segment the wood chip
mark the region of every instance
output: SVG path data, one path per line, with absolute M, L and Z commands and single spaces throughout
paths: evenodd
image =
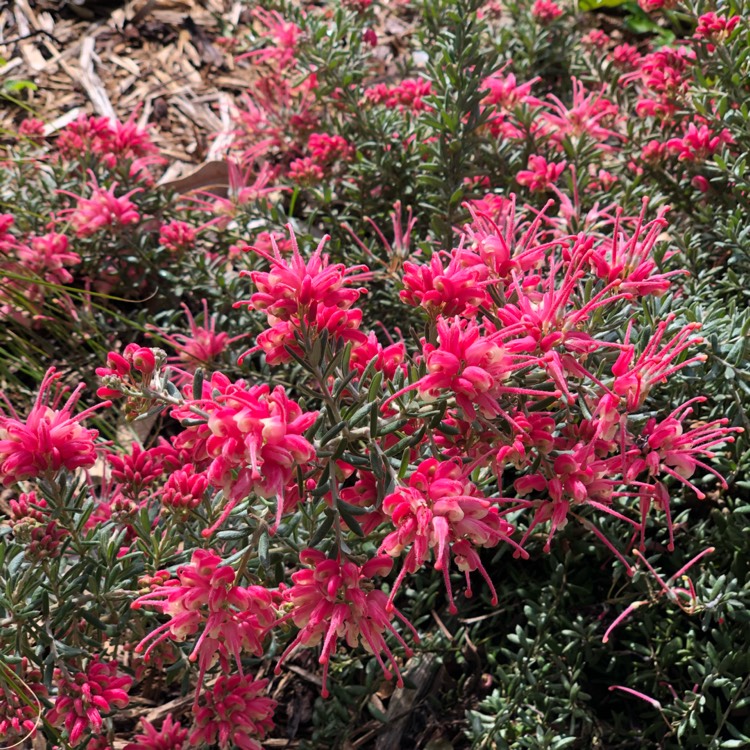
M 78 79 L 92 103 L 97 113 L 108 118 L 112 121 L 117 121 L 117 116 L 101 81 L 94 69 L 94 52 L 95 38 L 88 37 L 83 40 L 80 58 L 80 71 Z

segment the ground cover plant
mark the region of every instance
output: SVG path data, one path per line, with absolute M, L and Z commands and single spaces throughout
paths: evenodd
M 215 134 L 222 158 L 187 183 L 163 178 L 169 158 L 136 110 L 122 120 L 84 113 L 50 133 L 21 92 L 5 92 L 18 126 L 5 142 L 0 180 L 0 380 L 4 397 L 0 412 L 0 741 L 3 747 L 224 748 L 733 748 L 750 744 L 747 428 L 750 258 L 746 165 L 750 144 L 748 17 L 743 3 L 598 3 L 354 0 L 342 3 L 262 3 L 222 19 L 222 41 L 248 85 L 234 101 L 229 128 Z M 405 28 L 398 51 L 381 44 L 384 28 Z

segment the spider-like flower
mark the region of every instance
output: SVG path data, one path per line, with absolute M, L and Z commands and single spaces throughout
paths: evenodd
M 404 275 L 402 280 L 405 288 L 400 293 L 400 298 L 408 304 L 422 307 L 435 317 L 439 314 L 473 316 L 480 305 L 487 304 L 489 299 L 483 283 L 487 276 L 487 268 L 477 253 L 460 247 L 453 251 L 446 265 L 438 253 L 434 253 L 427 264 L 419 265 L 408 261 L 404 263 Z
M 42 381 L 37 398 L 25 421 L 8 405 L 11 411 L 11 417 L 0 413 L 0 478 L 5 486 L 27 479 L 52 475 L 64 468 L 71 471 L 92 466 L 97 458 L 95 441 L 98 436 L 98 431 L 83 427 L 81 421 L 103 404 L 92 407 L 74 416 L 72 412 L 85 386 L 80 384 L 61 407 L 60 402 L 64 391 L 59 385 L 60 374 L 50 367 Z
M 612 372 L 615 377 L 612 389 L 615 393 L 625 398 L 628 411 L 634 411 L 643 405 L 653 385 L 663 382 L 673 373 L 693 364 L 705 362 L 706 354 L 696 354 L 680 361 L 682 353 L 703 341 L 702 337 L 692 334 L 701 327 L 699 323 L 688 323 L 670 340 L 662 346 L 662 341 L 667 330 L 675 317 L 672 313 L 664 320 L 658 323 L 644 350 L 634 361 L 635 347 L 629 343 L 632 326 L 632 320 L 626 333 L 625 344 L 618 359 L 612 367 Z
M 246 305 L 251 309 L 262 310 L 268 315 L 271 323 L 280 320 L 286 321 L 296 316 L 314 321 L 317 305 L 348 310 L 367 289 L 349 287 L 353 281 L 369 279 L 371 275 L 365 265 L 347 268 L 344 264 L 330 264 L 328 255 L 322 252 L 329 237 L 325 236 L 307 262 L 301 255 L 292 226 L 287 224 L 292 244 L 292 259 L 284 258 L 272 236 L 273 256 L 257 246 L 253 249 L 273 266 L 269 272 L 252 271 L 243 273 L 251 278 L 258 291 L 252 295 L 249 301 L 235 303 L 238 305 Z
M 371 577 L 388 575 L 392 567 L 392 561 L 386 556 L 378 556 L 359 566 L 352 562 L 328 558 L 319 550 L 309 549 L 300 553 L 300 561 L 309 567 L 292 574 L 293 585 L 283 593 L 291 611 L 280 622 L 291 619 L 301 630 L 281 656 L 275 670 L 278 675 L 282 662 L 300 646 L 314 646 L 323 641 L 319 663 L 323 665 L 322 696 L 328 698 L 327 678 L 330 659 L 335 652 L 340 638 L 345 637 L 348 647 L 355 648 L 360 644 L 369 652 L 374 654 L 387 679 L 392 679 L 395 672 L 398 686 L 404 685 L 394 656 L 383 636 L 389 631 L 411 656 L 412 652 L 390 622 L 394 613 L 409 627 L 416 641 L 419 637 L 413 627 L 394 607 L 387 607 L 387 597 L 382 591 L 373 588 Z M 382 658 L 384 653 L 393 668 L 393 674 Z
M 528 187 L 531 192 L 544 192 L 553 184 L 557 181 L 568 163 L 564 160 L 560 162 L 549 162 L 542 156 L 533 154 L 529 156 L 527 170 L 523 170 L 518 173 L 516 178 L 519 184 Z
M 296 467 L 311 460 L 315 454 L 314 447 L 303 435 L 317 418 L 317 412 L 303 412 L 297 403 L 288 398 L 283 388 L 279 385 L 271 392 L 269 385 L 249 386 L 243 379 L 233 383 L 221 373 L 214 373 L 210 382 L 203 383 L 203 393 L 172 412 L 174 417 L 192 422 L 176 440 L 175 447 L 192 449 L 194 463 L 207 467 L 207 478 L 213 487 L 224 490 L 227 502 L 220 516 L 210 529 L 204 530 L 204 536 L 210 536 L 226 519 L 238 502 L 252 492 L 263 497 L 277 497 L 277 525 L 281 518 L 284 489 L 291 479 Z M 194 407 L 207 416 L 206 421 L 196 425 Z
M 135 735 L 134 742 L 125 746 L 124 750 L 181 750 L 187 744 L 188 730 L 174 720 L 172 715 L 168 714 L 164 720 L 159 731 L 147 719 L 141 719 L 142 733 Z
M 456 461 L 441 462 L 432 458 L 422 462 L 411 476 L 407 487 L 401 487 L 384 499 L 383 510 L 391 517 L 395 530 L 386 536 L 379 550 L 398 557 L 408 546 L 407 554 L 388 601 L 388 607 L 392 607 L 393 600 L 406 574 L 416 572 L 434 554 L 435 562 L 434 567 L 443 574 L 451 613 L 457 612 L 453 598 L 449 575 L 450 556 L 466 577 L 466 597 L 473 595 L 469 573 L 478 569 L 492 591 L 492 603 L 497 604 L 497 595 L 493 584 L 477 553 L 477 548 L 495 546 L 502 540 L 514 545 L 510 537 L 515 528 L 501 517 L 496 506 L 482 494 L 468 478 L 466 470 Z M 528 555 L 518 548 L 519 554 Z
M 170 344 L 177 352 L 176 357 L 169 357 L 168 361 L 178 363 L 190 372 L 194 372 L 197 368 L 210 366 L 216 362 L 232 343 L 245 337 L 245 333 L 231 338 L 226 332 L 216 332 L 216 317 L 209 315 L 207 299 L 201 299 L 203 315 L 202 325 L 198 324 L 188 306 L 183 303 L 183 309 L 189 325 L 189 334 L 178 333 L 170 334 L 153 326 L 148 326 L 154 335 Z
M 61 219 L 67 217 L 76 232 L 77 237 L 82 238 L 88 237 L 103 229 L 118 230 L 137 223 L 141 220 L 136 205 L 130 201 L 130 197 L 142 189 L 136 188 L 121 196 L 117 197 L 115 193 L 118 183 L 112 183 L 109 188 L 100 187 L 92 176 L 92 180 L 88 184 L 91 189 L 91 198 L 85 198 L 70 192 L 61 190 L 56 192 L 66 195 L 75 199 L 77 203 L 75 208 L 65 209 L 58 214 Z
M 246 651 L 258 656 L 263 653 L 262 642 L 275 619 L 272 594 L 261 586 L 242 587 L 235 583 L 235 570 L 230 566 L 221 564 L 223 560 L 211 551 L 199 549 L 194 551 L 190 564 L 177 569 L 177 578 L 158 579 L 150 592 L 136 599 L 131 606 L 134 610 L 145 606 L 154 607 L 171 617 L 170 621 L 159 626 L 136 646 L 136 653 L 143 652 L 146 660 L 157 645 L 169 637 L 180 642 L 202 629 L 189 658 L 199 663 L 201 684 L 206 671 L 217 657 L 227 670 L 229 654 L 233 656 L 242 675 L 241 652 Z M 150 643 L 144 653 L 144 645 Z
M 385 402 L 384 407 L 408 391 L 416 390 L 423 400 L 430 401 L 452 393 L 463 412 L 472 419 L 479 413 L 489 418 L 505 413 L 499 399 L 505 394 L 514 394 L 545 397 L 561 395 L 560 391 L 543 391 L 506 385 L 505 382 L 514 370 L 527 366 L 539 358 L 511 354 L 502 345 L 501 332 L 486 334 L 476 323 L 458 318 L 450 319 L 439 317 L 436 323 L 439 343 L 435 346 L 423 340 L 423 354 L 428 373 L 416 382 L 395 393 Z

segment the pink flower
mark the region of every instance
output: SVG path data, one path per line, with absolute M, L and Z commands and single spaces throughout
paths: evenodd
M 721 42 L 727 39 L 731 35 L 733 30 L 741 22 L 741 17 L 737 15 L 730 18 L 719 16 L 715 12 L 710 12 L 700 16 L 694 36 L 697 39 L 705 39 L 711 42 Z M 715 51 L 715 44 L 707 44 L 706 46 L 709 52 Z
M 275 65 L 280 69 L 288 68 L 295 60 L 297 48 L 303 31 L 294 23 L 285 19 L 278 11 L 269 11 L 263 8 L 255 8 L 252 12 L 253 17 L 259 21 L 264 27 L 261 34 L 261 39 L 270 43 L 262 49 L 252 51 L 239 56 L 237 60 L 249 58 L 255 63 L 270 63 Z
M 561 392 L 543 391 L 505 385 L 506 381 L 513 371 L 528 366 L 528 357 L 520 357 L 509 352 L 501 345 L 502 332 L 487 334 L 475 323 L 458 318 L 450 319 L 439 317 L 436 322 L 438 341 L 437 347 L 423 340 L 423 353 L 427 374 L 414 383 L 393 394 L 385 403 L 384 407 L 403 394 L 416 389 L 423 400 L 430 401 L 452 394 L 465 415 L 473 420 L 477 412 L 489 418 L 505 413 L 499 401 L 504 394 L 519 394 L 546 397 L 553 395 L 559 396 Z
M 184 367 L 188 372 L 195 372 L 198 367 L 210 367 L 215 364 L 232 343 L 243 338 L 248 334 L 243 334 L 233 337 L 224 332 L 216 332 L 216 318 L 209 315 L 207 299 L 202 299 L 203 325 L 198 325 L 188 306 L 183 303 L 183 309 L 189 325 L 189 335 L 181 333 L 169 334 L 153 326 L 147 326 L 153 331 L 152 335 L 158 337 L 171 345 L 177 352 L 177 356 L 168 358 L 168 361 L 178 363 Z
M 127 676 L 116 677 L 118 665 L 116 661 L 102 662 L 98 656 L 90 660 L 85 670 L 68 676 L 60 670 L 55 670 L 58 693 L 54 708 L 47 714 L 47 720 L 53 725 L 63 725 L 67 731 L 70 745 L 77 746 L 87 731 L 97 735 L 103 732 L 103 721 L 102 714 L 109 714 L 113 708 L 124 708 L 129 702 L 128 691 L 133 680 Z
M 484 496 L 468 478 L 468 472 L 456 461 L 441 462 L 433 458 L 422 462 L 410 477 L 408 487 L 401 487 L 384 499 L 383 510 L 390 516 L 396 529 L 385 537 L 379 550 L 395 557 L 409 549 L 388 601 L 389 608 L 407 572 L 414 573 L 434 554 L 435 560 L 434 568 L 443 574 L 451 613 L 456 613 L 449 576 L 450 556 L 466 577 L 466 597 L 472 596 L 469 573 L 478 569 L 492 591 L 492 603 L 497 605 L 497 596 L 494 586 L 477 553 L 477 547 L 494 547 L 501 541 L 511 542 L 510 536 L 515 528 L 500 517 L 496 506 Z
M 698 190 L 703 193 L 707 193 L 710 189 L 710 185 L 707 179 L 702 175 L 694 175 L 691 179 L 691 185 Z
M 88 409 L 75 416 L 71 413 L 85 386 L 80 385 L 73 392 L 63 406 L 59 406 L 64 390 L 57 384 L 62 376 L 50 367 L 42 381 L 37 398 L 26 420 L 22 421 L 13 410 L 11 416 L 0 415 L 0 477 L 5 487 L 25 479 L 44 477 L 49 478 L 63 468 L 69 471 L 92 466 L 97 458 L 95 443 L 98 434 L 96 430 L 84 428 L 80 422 L 104 403 Z
M 422 307 L 433 317 L 440 315 L 462 315 L 473 316 L 479 306 L 487 303 L 489 298 L 484 288 L 487 275 L 487 268 L 477 254 L 462 247 L 450 252 L 448 264 L 444 264 L 439 252 L 434 252 L 428 264 L 420 265 L 408 261 L 403 264 L 404 274 L 402 280 L 404 288 L 399 295 L 402 301 L 410 305 Z
M 182 468 L 170 474 L 164 486 L 160 496 L 161 503 L 164 508 L 180 516 L 185 516 L 189 511 L 198 507 L 203 500 L 208 484 L 208 479 L 205 474 L 196 472 L 193 464 L 187 464 Z
M 61 130 L 56 142 L 60 154 L 66 159 L 86 159 L 92 154 L 101 159 L 109 168 L 113 169 L 124 161 L 131 161 L 150 157 L 151 161 L 162 161 L 154 155 L 158 148 L 151 142 L 148 130 L 140 128 L 135 121 L 135 111 L 126 123 L 112 122 L 106 117 L 80 115 L 78 119 Z
M 545 25 L 550 23 L 558 18 L 563 14 L 563 10 L 556 3 L 551 0 L 536 0 L 531 11 L 532 16 L 541 24 Z
M 724 144 L 733 144 L 734 140 L 728 129 L 722 129 L 718 134 L 714 134 L 705 124 L 697 128 L 694 123 L 690 123 L 682 137 L 670 139 L 666 144 L 666 148 L 671 152 L 677 155 L 678 160 L 692 162 L 703 161 L 719 151 Z
M 323 133 L 312 133 L 308 140 L 308 148 L 313 161 L 319 165 L 325 167 L 332 165 L 336 162 L 348 160 L 351 156 L 353 151 L 352 147 L 342 136 Z
M 603 50 L 607 47 L 611 40 L 609 36 L 603 31 L 599 29 L 593 29 L 589 31 L 582 37 L 581 42 L 585 45 L 590 46 L 598 50 Z
M 374 86 L 365 90 L 365 100 L 371 102 L 384 105 L 390 108 L 396 108 L 402 111 L 410 111 L 415 113 L 431 109 L 424 101 L 424 98 L 432 94 L 431 81 L 421 78 L 413 79 L 405 79 L 398 84 L 390 87 L 383 83 Z
M 130 343 L 124 349 L 122 355 L 116 352 L 108 352 L 106 367 L 96 368 L 96 374 L 103 380 L 103 386 L 97 390 L 97 395 L 102 398 L 116 398 L 125 395 L 130 395 L 129 391 L 142 392 L 143 388 L 151 385 L 152 377 L 158 365 L 163 364 L 165 354 L 162 350 L 140 346 L 134 343 Z
M 68 266 L 77 265 L 82 261 L 79 254 L 69 249 L 69 240 L 65 235 L 54 233 L 49 233 L 42 236 L 30 237 L 25 244 L 18 244 L 16 251 L 16 256 L 22 265 L 31 272 L 50 282 L 61 284 L 69 284 L 73 281 L 73 277 L 67 269 Z
M 486 78 L 483 82 L 482 87 L 488 93 L 481 103 L 486 106 L 494 106 L 500 111 L 511 112 L 517 107 L 522 104 L 537 106 L 541 105 L 541 101 L 531 95 L 532 86 L 541 79 L 536 78 L 520 84 L 513 73 L 505 74 L 501 71 Z
M 697 354 L 675 364 L 680 355 L 691 347 L 704 341 L 701 337 L 692 335 L 701 325 L 697 323 L 686 324 L 667 344 L 662 346 L 662 341 L 668 327 L 674 319 L 674 315 L 670 315 L 658 324 L 640 356 L 634 361 L 635 347 L 629 343 L 632 321 L 628 327 L 625 343 L 619 356 L 612 368 L 615 377 L 612 389 L 615 393 L 625 398 L 627 411 L 635 411 L 643 405 L 653 385 L 663 382 L 673 373 L 683 368 L 706 360 L 706 354 Z
M 624 224 L 618 211 L 612 232 L 612 239 L 606 238 L 595 247 L 590 257 L 590 263 L 598 278 L 608 283 L 620 281 L 618 290 L 641 297 L 647 295 L 661 296 L 669 289 L 672 277 L 684 273 L 680 271 L 658 273 L 658 266 L 654 258 L 654 253 L 659 237 L 667 225 L 665 211 L 661 211 L 655 220 L 644 224 L 647 203 L 644 199 L 642 212 L 635 220 L 635 226 L 630 237 L 625 230 Z
M 490 278 L 500 281 L 505 288 L 511 283 L 513 274 L 518 272 L 525 273 L 541 265 L 544 261 L 547 251 L 557 243 L 543 241 L 540 230 L 545 215 L 541 211 L 532 222 L 528 222 L 523 214 L 517 210 L 515 193 L 508 198 L 488 194 L 482 200 L 469 202 L 468 207 L 474 222 L 462 228 L 470 247 L 476 249 L 485 265 L 490 269 Z
M 541 118 L 540 133 L 548 135 L 551 142 L 561 148 L 561 142 L 567 137 L 577 138 L 586 137 L 594 141 L 599 149 L 605 151 L 611 151 L 615 148 L 606 142 L 612 139 L 622 140 L 622 135 L 610 127 L 618 122 L 619 112 L 617 106 L 597 92 L 587 91 L 580 80 L 573 78 L 573 101 L 570 107 L 565 106 L 555 95 L 547 95 L 552 104 L 549 111 L 543 113 Z
M 533 192 L 542 192 L 547 190 L 549 186 L 555 183 L 563 172 L 567 164 L 565 160 L 561 162 L 548 162 L 543 156 L 537 155 L 530 155 L 528 161 L 528 169 L 520 171 L 516 177 L 519 184 L 526 186 Z
M 282 662 L 300 646 L 314 646 L 323 641 L 319 663 L 323 665 L 323 680 L 322 697 L 328 697 L 327 680 L 330 658 L 335 652 L 339 638 L 345 637 L 348 646 L 355 649 L 359 643 L 377 658 L 387 680 L 394 676 L 383 661 L 382 654 L 386 655 L 396 675 L 398 686 L 404 685 L 395 658 L 385 641 L 384 634 L 389 631 L 404 648 L 409 657 L 412 653 L 391 623 L 393 613 L 409 626 L 417 642 L 419 638 L 413 628 L 396 609 L 387 607 L 387 597 L 382 591 L 372 588 L 371 577 L 388 575 L 393 563 L 387 556 L 376 556 L 360 567 L 353 562 L 327 558 L 319 550 L 307 549 L 300 554 L 300 561 L 309 567 L 292 574 L 293 585 L 283 593 L 291 612 L 281 622 L 291 618 L 300 631 L 281 656 L 275 670 L 278 675 Z
M 614 64 L 620 69 L 626 71 L 636 69 L 640 63 L 641 55 L 635 46 L 625 43 L 616 46 L 612 52 L 612 59 Z
M 174 220 L 161 226 L 159 232 L 159 244 L 172 253 L 177 254 L 181 254 L 194 248 L 195 244 L 196 234 L 195 228 L 183 221 Z
M 641 159 L 645 162 L 651 164 L 658 164 L 664 160 L 666 153 L 666 143 L 656 140 L 652 140 L 645 144 L 641 152 Z
M 627 463 L 626 479 L 633 482 L 645 473 L 648 477 L 658 480 L 664 475 L 671 477 L 693 490 L 699 499 L 705 499 L 705 494 L 689 480 L 698 467 L 716 477 L 723 488 L 727 490 L 727 483 L 721 475 L 701 459 L 712 459 L 716 456 L 711 448 L 735 441 L 734 434 L 743 432 L 743 428 L 727 427 L 728 419 L 719 419 L 684 430 L 684 421 L 693 411 L 691 404 L 707 401 L 702 397 L 696 397 L 685 403 L 660 422 L 653 418 L 649 419 L 641 433 L 641 442 L 630 446 L 623 458 Z M 641 489 L 639 493 L 643 528 L 652 501 L 665 512 L 670 538 L 669 549 L 674 549 L 671 515 L 669 511 L 669 494 L 660 480 L 654 486 L 637 482 Z M 641 533 L 641 548 L 645 547 Z
M 297 466 L 310 461 L 315 455 L 314 448 L 303 435 L 315 420 L 318 412 L 303 412 L 297 403 L 287 397 L 283 388 L 279 385 L 271 392 L 269 385 L 249 386 L 243 379 L 233 383 L 221 373 L 214 373 L 210 382 L 203 383 L 203 393 L 172 412 L 173 416 L 193 423 L 175 441 L 177 448 L 192 448 L 194 461 L 207 466 L 207 476 L 212 487 L 224 490 L 226 504 L 218 520 L 202 534 L 209 537 L 226 519 L 236 504 L 252 492 L 264 497 L 283 496 L 284 489 L 290 481 Z M 206 421 L 196 425 L 196 410 L 207 415 Z M 280 520 L 283 503 L 280 499 L 277 503 L 277 524 Z
M 677 4 L 677 0 L 638 0 L 638 4 L 641 9 L 648 13 L 658 10 L 672 10 Z
M 362 343 L 355 342 L 350 358 L 350 366 L 362 373 L 373 359 L 376 359 L 374 367 L 376 371 L 383 372 L 384 376 L 389 380 L 393 378 L 397 370 L 406 370 L 406 349 L 403 342 L 395 342 L 385 347 L 378 341 L 375 333 L 371 331 L 367 337 L 367 341 Z
M 126 745 L 124 750 L 182 750 L 186 744 L 189 729 L 182 727 L 180 723 L 174 720 L 172 714 L 168 714 L 158 731 L 147 719 L 141 719 L 141 725 L 143 733 L 134 735 L 134 742 Z
M 303 357 L 303 351 L 299 344 L 297 336 L 305 329 L 308 336 L 313 340 L 326 330 L 330 341 L 352 342 L 356 346 L 367 344 L 368 338 L 360 329 L 363 314 L 361 309 L 342 310 L 336 307 L 317 306 L 314 320 L 307 319 L 304 323 L 296 316 L 289 321 L 278 321 L 257 337 L 257 345 L 241 355 L 237 363 L 242 364 L 246 356 L 260 350 L 264 351 L 268 365 L 282 364 L 291 361 L 292 357 L 288 350 Z
M 38 144 L 41 144 L 45 133 L 45 125 L 43 121 L 35 118 L 26 118 L 20 123 L 18 131 L 19 136 L 29 139 Z
M 164 468 L 158 452 L 151 450 L 144 450 L 135 440 L 131 445 L 130 453 L 107 453 L 107 460 L 112 468 L 112 478 L 121 485 L 120 489 L 127 496 L 135 500 L 139 499 L 144 490 L 148 488 L 152 483 L 164 473 Z
M 242 587 L 235 584 L 235 571 L 211 551 L 198 549 L 193 552 L 190 564 L 177 569 L 177 577 L 156 583 L 151 592 L 136 599 L 131 606 L 134 610 L 145 606 L 154 607 L 171 617 L 170 621 L 161 625 L 144 638 L 136 647 L 136 653 L 142 653 L 146 642 L 151 642 L 143 654 L 146 660 L 154 648 L 168 637 L 181 642 L 202 629 L 189 658 L 200 665 L 199 684 L 217 655 L 226 672 L 228 668 L 228 657 L 232 654 L 241 676 L 242 672 L 241 654 L 244 650 L 259 657 L 263 652 L 262 643 L 275 618 L 272 594 L 261 586 Z
M 67 191 L 57 191 L 76 199 L 77 203 L 76 207 L 59 212 L 60 217 L 69 215 L 69 220 L 76 232 L 77 237 L 82 238 L 88 237 L 103 229 L 110 229 L 116 231 L 139 222 L 140 218 L 137 208 L 129 199 L 134 193 L 139 192 L 140 188 L 134 189 L 119 198 L 115 196 L 116 182 L 107 189 L 100 187 L 93 178 L 88 184 L 91 189 L 92 193 L 90 198 L 83 198 Z
M 372 28 L 368 28 L 363 31 L 362 36 L 362 41 L 372 47 L 377 46 L 378 40 L 377 33 Z
M 262 694 L 268 685 L 268 680 L 253 681 L 240 675 L 227 676 L 221 675 L 210 692 L 203 693 L 203 705 L 194 708 L 195 727 L 189 738 L 190 745 L 218 746 L 222 750 L 237 747 L 241 750 L 263 750 L 257 738 L 262 739 L 269 730 L 274 727 L 272 716 L 277 704 L 274 700 Z
M 325 236 L 307 262 L 301 255 L 292 226 L 287 224 L 291 239 L 293 252 L 290 261 L 283 257 L 273 236 L 270 240 L 274 250 L 273 256 L 259 247 L 254 248 L 255 252 L 265 258 L 272 266 L 269 272 L 249 271 L 242 274 L 251 278 L 258 291 L 252 295 L 249 301 L 235 303 L 239 305 L 247 304 L 250 309 L 264 310 L 273 323 L 276 319 L 287 321 L 295 314 L 313 320 L 318 305 L 346 310 L 356 302 L 361 294 L 366 292 L 365 288 L 348 288 L 355 281 L 369 279 L 371 275 L 364 265 L 347 268 L 343 263 L 331 264 L 328 255 L 322 252 L 329 237 Z

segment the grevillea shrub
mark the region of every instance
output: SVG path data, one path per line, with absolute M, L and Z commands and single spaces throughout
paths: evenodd
M 749 42 L 741 8 L 627 6 L 623 30 L 611 33 L 563 4 L 427 0 L 423 3 L 272 4 L 251 8 L 236 34 L 237 70 L 249 81 L 225 138 L 229 190 L 176 195 L 156 183 L 164 162 L 146 127 L 83 115 L 45 143 L 42 124 L 26 118 L 0 178 L 4 202 L 22 207 L 0 217 L 3 404 L 0 411 L 0 577 L 0 740 L 5 747 L 44 740 L 60 747 L 261 748 L 268 736 L 316 747 L 519 747 L 741 747 L 748 742 L 748 584 L 746 411 L 747 261 L 744 160 L 750 150 L 740 54 Z M 388 24 L 420 26 L 397 61 L 382 31 Z

